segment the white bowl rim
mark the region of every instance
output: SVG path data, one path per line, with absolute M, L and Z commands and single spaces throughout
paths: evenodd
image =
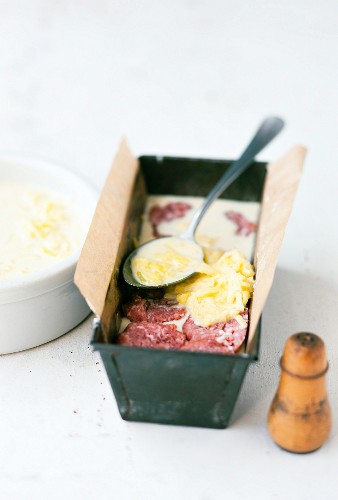
M 76 264 L 81 252 L 80 248 L 67 257 L 42 270 L 21 277 L 0 281 L 0 304 L 15 302 L 36 296 L 56 288 L 68 282 L 73 280 Z M 99 191 L 97 187 L 82 175 L 75 172 L 70 168 L 55 161 L 33 155 L 0 150 L 0 163 L 7 162 L 33 169 L 43 169 L 53 177 L 53 173 L 61 175 L 75 182 L 80 182 L 92 197 L 93 203 L 97 201 L 99 195 Z

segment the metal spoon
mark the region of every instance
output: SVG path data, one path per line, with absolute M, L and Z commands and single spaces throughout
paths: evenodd
M 258 153 L 277 136 L 284 126 L 283 120 L 277 117 L 269 117 L 263 121 L 253 138 L 238 160 L 234 161 L 229 167 L 221 178 L 207 196 L 201 206 L 195 211 L 187 229 L 183 234 L 174 238 L 181 240 L 185 240 L 193 243 L 200 248 L 200 246 L 195 240 L 195 232 L 202 218 L 212 202 L 220 196 L 227 187 L 239 177 L 251 164 Z M 152 245 L 152 243 L 159 240 L 159 237 L 155 240 L 152 240 L 140 246 L 126 258 L 123 268 L 123 276 L 126 282 L 131 285 L 140 288 L 160 288 L 183 281 L 195 273 L 188 272 L 187 275 L 176 280 L 158 285 L 146 285 L 136 280 L 133 274 L 131 264 L 138 251 L 146 245 Z M 165 236 L 160 239 L 173 238 L 172 236 Z M 203 252 L 201 248 L 201 262 L 203 259 Z

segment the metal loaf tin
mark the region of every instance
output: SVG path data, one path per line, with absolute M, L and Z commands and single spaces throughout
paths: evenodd
M 261 327 L 259 323 L 249 350 L 245 347 L 244 352 L 233 355 L 169 350 L 161 350 L 115 345 L 116 331 L 113 326 L 108 342 L 104 340 L 100 322 L 97 318 L 93 325 L 92 347 L 100 353 L 115 396 L 121 416 L 124 420 L 215 428 L 226 428 L 229 424 L 234 407 L 249 364 L 258 359 L 259 346 Z M 138 159 L 140 171 L 148 194 L 166 194 L 200 196 L 206 196 L 230 164 L 230 161 L 168 157 L 143 156 Z M 255 163 L 223 193 L 222 198 L 247 201 L 261 201 L 264 182 L 266 174 L 266 166 L 262 163 Z M 119 276 L 119 286 L 123 289 L 125 285 Z M 140 213 L 137 224 L 141 224 Z

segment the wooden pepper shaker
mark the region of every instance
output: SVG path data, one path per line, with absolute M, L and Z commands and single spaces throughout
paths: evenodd
M 310 333 L 298 333 L 293 335 L 287 340 L 281 362 L 281 374 L 279 386 L 270 408 L 268 416 L 268 429 L 272 438 L 281 448 L 294 453 L 307 453 L 317 449 L 326 441 L 331 429 L 331 413 L 326 391 L 326 384 L 325 377 L 328 367 L 324 343 L 317 335 Z

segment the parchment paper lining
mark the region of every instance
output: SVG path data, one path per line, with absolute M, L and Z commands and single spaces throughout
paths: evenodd
M 122 141 L 100 196 L 92 222 L 77 266 L 74 280 L 93 312 L 100 318 L 105 341 L 109 341 L 111 331 L 118 329 L 121 317 L 119 313 L 120 291 L 118 284 L 119 270 L 124 256 L 133 249 L 133 241 L 137 233 L 141 215 L 144 209 L 146 198 L 145 188 L 142 177 L 139 172 L 138 161 L 131 153 L 124 139 Z
M 280 159 L 268 165 L 268 170 L 264 186 L 259 227 L 256 242 L 254 261 L 256 272 L 254 294 L 251 303 L 250 322 L 247 346 L 247 351 L 250 351 L 250 346 L 273 281 L 279 251 L 282 243 L 285 231 L 301 176 L 306 150 L 303 146 L 294 146 Z

